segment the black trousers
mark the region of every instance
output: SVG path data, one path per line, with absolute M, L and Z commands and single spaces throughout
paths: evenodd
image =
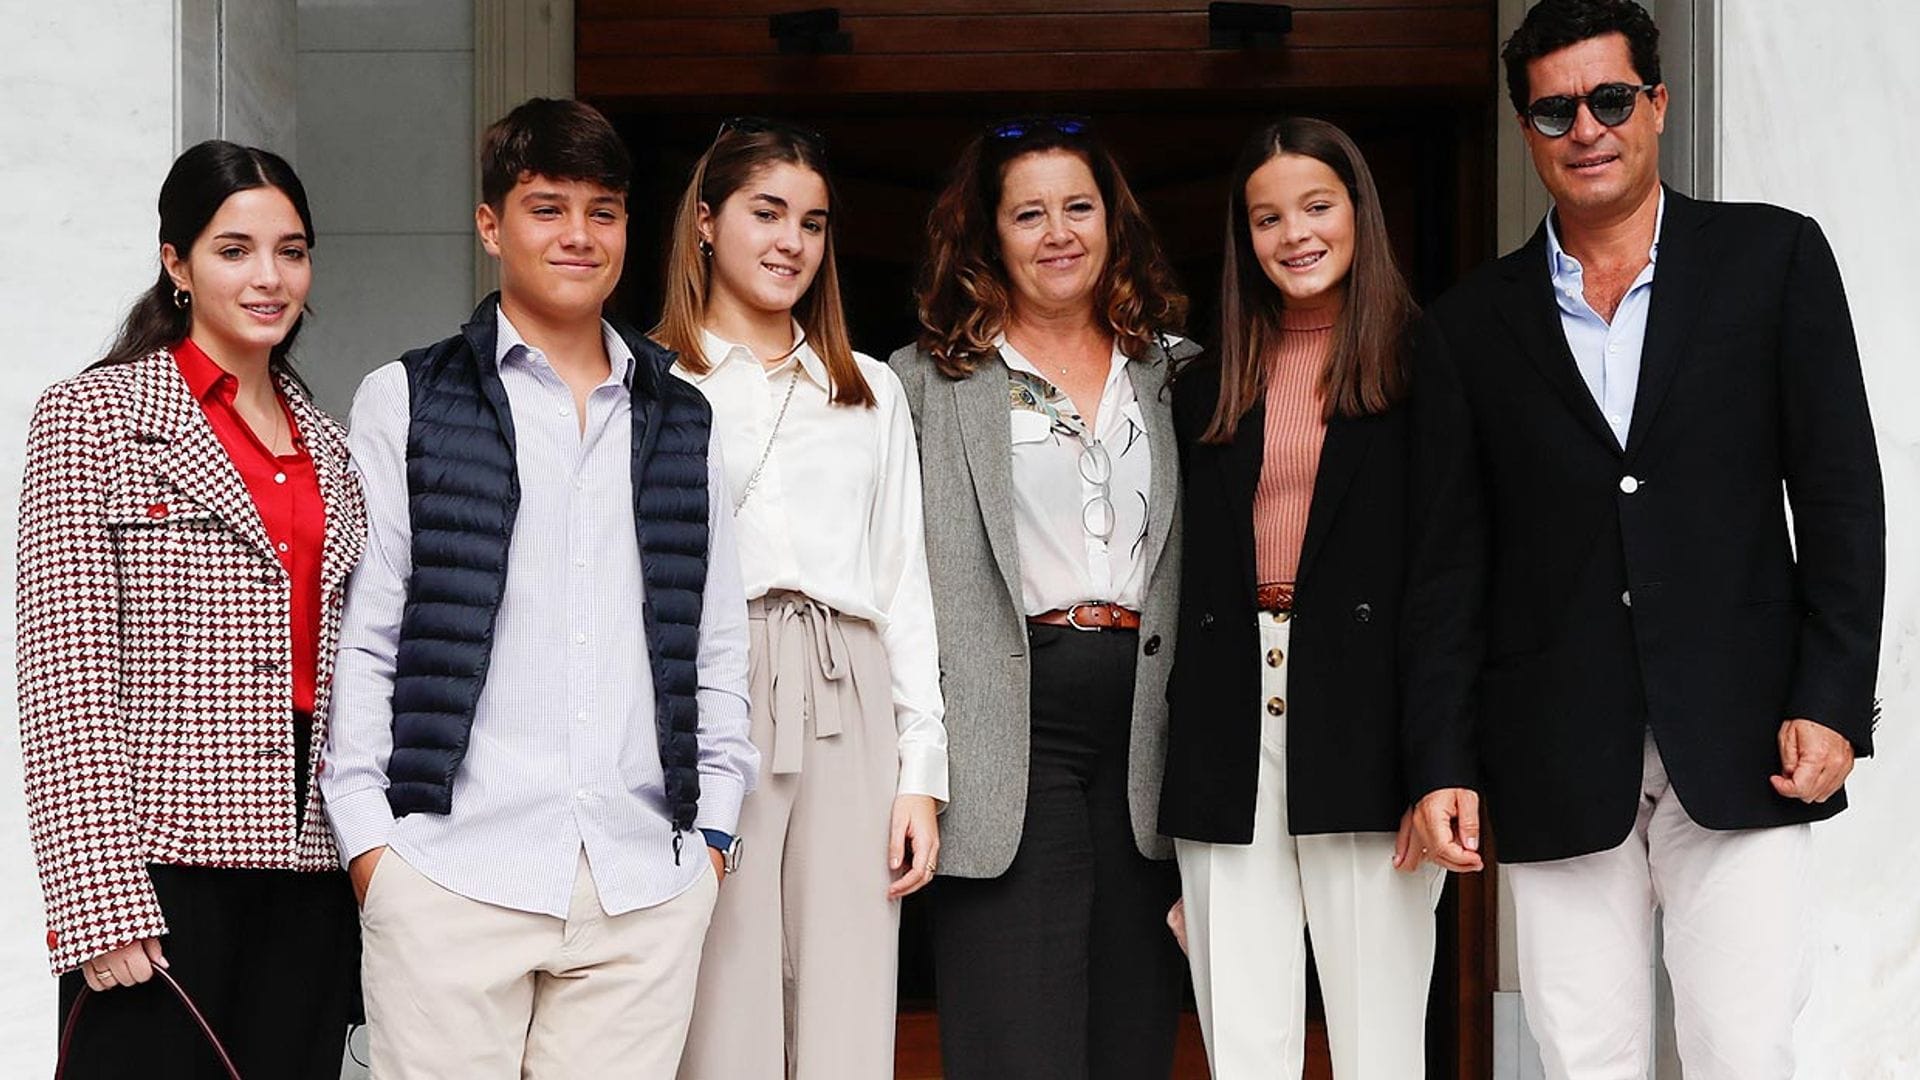
M 171 972 L 201 1008 L 246 1080 L 338 1080 L 347 1030 L 358 1003 L 358 917 L 350 885 L 344 871 L 312 873 L 280 870 L 239 870 L 157 864 L 148 868 L 170 931 L 161 944 Z M 181 1003 L 157 978 L 145 984 L 91 994 L 76 1028 L 68 1074 L 74 1080 L 224 1080 L 226 1075 Z M 60 977 L 61 1026 L 85 981 L 77 970 Z
M 1032 709 L 1028 799 L 1021 841 L 1010 870 L 996 879 L 939 878 L 929 891 L 944 1069 L 949 1080 L 1164 1080 L 1169 1075 L 1186 968 L 1164 920 L 1180 889 L 1174 863 L 1143 858 L 1134 841 L 1127 798 L 1128 749 L 1137 633 L 1125 631 L 1084 632 L 1065 627 L 1031 626 Z

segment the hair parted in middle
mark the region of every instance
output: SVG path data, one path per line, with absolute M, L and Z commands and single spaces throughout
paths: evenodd
M 1231 174 L 1221 283 L 1219 340 L 1220 388 L 1215 410 L 1201 442 L 1231 443 L 1241 418 L 1265 395 L 1270 358 L 1280 339 L 1283 295 L 1267 277 L 1252 246 L 1246 191 L 1249 178 L 1268 161 L 1285 153 L 1306 156 L 1326 164 L 1342 182 L 1354 206 L 1354 254 L 1345 285 L 1345 296 L 1333 329 L 1330 354 L 1319 383 L 1327 419 L 1381 413 L 1405 397 L 1408 385 L 1407 356 L 1410 332 L 1419 310 L 1394 259 L 1375 182 L 1359 148 L 1343 130 L 1328 122 L 1310 118 L 1283 118 L 1259 130 L 1245 145 Z
M 1011 162 L 1030 154 L 1063 149 L 1087 163 L 1105 206 L 1109 249 L 1106 265 L 1094 295 L 1094 306 L 1129 359 L 1144 355 L 1158 334 L 1183 329 L 1188 301 L 1178 286 L 1143 210 L 1128 185 L 1114 155 L 1080 123 L 1053 124 L 1041 122 L 1002 126 L 974 137 L 963 150 L 929 217 L 929 249 L 917 293 L 921 345 L 948 378 L 965 379 L 995 348 L 993 339 L 1004 331 L 1011 307 L 1011 286 L 998 249 L 997 218 L 1005 173 Z
M 701 342 L 711 285 L 712 261 L 702 252 L 698 224 L 702 204 L 716 216 L 729 197 L 745 188 L 763 169 L 785 163 L 816 173 L 827 188 L 829 205 L 822 262 L 812 283 L 796 305 L 792 315 L 827 370 L 833 404 L 875 407 L 878 400 L 860 370 L 851 344 L 837 272 L 833 223 L 840 204 L 825 159 L 824 145 L 815 136 L 784 124 L 755 120 L 750 123 L 728 123 L 697 162 L 676 210 L 664 273 L 661 317 L 649 336 L 678 354 L 679 362 L 689 370 L 701 374 L 710 368 Z

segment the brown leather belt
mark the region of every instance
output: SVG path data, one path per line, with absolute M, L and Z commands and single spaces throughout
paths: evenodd
M 1111 603 L 1081 603 L 1068 608 L 1057 609 L 1027 618 L 1030 623 L 1070 626 L 1078 630 L 1137 629 L 1141 623 L 1139 612 Z
M 1256 590 L 1256 611 L 1277 614 L 1292 612 L 1294 604 L 1295 586 L 1292 582 L 1260 584 Z

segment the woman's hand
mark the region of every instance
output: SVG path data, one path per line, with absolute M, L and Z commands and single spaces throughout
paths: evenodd
M 1174 902 L 1167 915 L 1167 924 L 1183 954 L 1188 952 L 1187 928 L 1184 911 L 1184 896 Z
M 1415 826 L 1414 810 L 1410 808 L 1404 812 L 1396 834 L 1393 861 L 1394 868 L 1404 873 L 1411 873 L 1418 869 L 1423 859 Z
M 940 845 L 936 801 L 929 795 L 900 795 L 894 800 L 890 825 L 889 868 L 897 874 L 887 893 L 889 899 L 898 899 L 919 890 L 933 879 Z M 909 846 L 913 857 L 911 865 L 905 863 Z
M 159 938 L 151 937 L 137 940 L 127 945 L 90 958 L 80 966 L 88 987 L 95 991 L 105 991 L 121 986 L 129 986 L 150 981 L 154 967 L 165 968 L 169 966 L 164 956 Z

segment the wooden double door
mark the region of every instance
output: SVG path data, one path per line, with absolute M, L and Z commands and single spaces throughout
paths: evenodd
M 1001 117 L 1048 112 L 1083 114 L 1119 157 L 1194 305 L 1187 336 L 1212 344 L 1226 221 L 1226 178 L 1242 141 L 1264 122 L 1283 113 L 1314 115 L 1339 123 L 1357 139 L 1374 172 L 1396 252 L 1419 298 L 1431 298 L 1493 252 L 1493 129 L 1496 111 L 1493 0 L 1312 0 L 1291 5 L 1294 30 L 1275 47 L 1210 48 L 1203 0 L 851 0 L 838 8 L 853 51 L 839 55 L 783 55 L 768 34 L 768 15 L 804 4 L 774 0 L 578 0 L 577 91 L 613 117 L 636 158 L 628 263 L 616 303 L 635 324 L 650 325 L 657 314 L 666 233 L 681 189 L 723 118 L 738 115 L 776 116 L 822 132 L 834 175 L 837 254 L 855 347 L 881 358 L 918 334 L 912 290 L 925 249 L 926 215 L 963 142 Z M 1490 1079 L 1494 895 L 1491 873 L 1450 882 L 1440 908 L 1440 939 L 1429 1011 L 1430 1078 Z M 903 913 L 901 997 L 901 1077 L 936 1076 L 936 1004 L 922 912 L 911 900 Z M 1191 1017 L 1183 1025 L 1181 1076 L 1206 1075 Z M 1308 1076 L 1326 1078 L 1324 1051 L 1310 1056 Z

